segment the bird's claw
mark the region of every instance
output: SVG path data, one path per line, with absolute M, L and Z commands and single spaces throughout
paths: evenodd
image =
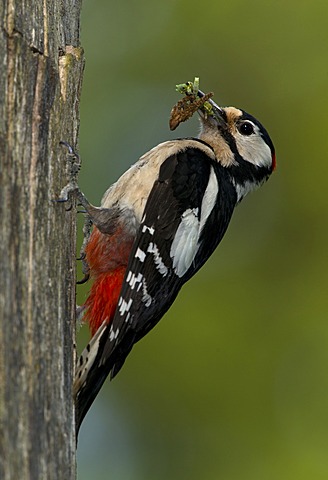
M 57 202 L 67 202 L 72 194 L 74 193 L 78 194 L 79 190 L 77 179 L 79 171 L 81 167 L 81 163 L 79 155 L 78 155 L 70 144 L 64 141 L 60 141 L 60 145 L 65 146 L 68 150 L 68 155 L 69 163 L 68 161 L 69 169 L 69 178 L 70 178 L 69 182 L 61 191 L 57 200 Z M 71 206 L 69 210 L 73 207 Z

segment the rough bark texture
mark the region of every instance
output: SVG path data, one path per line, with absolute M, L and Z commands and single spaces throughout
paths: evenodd
M 75 146 L 79 126 L 78 111 L 83 65 L 83 54 L 79 42 L 79 24 L 81 0 L 0 0 L 0 58 L 2 63 L 0 69 L 0 260 L 1 271 L 0 280 L 0 478 L 4 480 L 75 479 L 75 457 L 74 416 L 71 387 L 74 357 L 73 349 L 75 296 L 75 211 L 67 212 L 64 205 L 53 202 L 68 179 L 67 153 L 58 143 L 63 139 Z

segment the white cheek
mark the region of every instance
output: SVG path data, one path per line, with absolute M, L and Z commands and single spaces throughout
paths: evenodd
M 259 167 L 265 167 L 270 168 L 272 164 L 272 156 L 271 151 L 269 147 L 265 142 L 260 135 L 257 134 L 249 136 L 243 136 L 238 132 L 236 139 L 237 148 L 239 152 L 243 159 Z

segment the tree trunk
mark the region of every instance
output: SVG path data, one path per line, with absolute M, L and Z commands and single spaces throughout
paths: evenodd
M 0 0 L 0 57 L 2 64 L 0 70 L 0 272 L 0 480 L 75 479 L 75 434 L 72 395 L 72 378 L 74 362 L 75 260 L 75 211 L 66 211 L 65 205 L 53 202 L 68 179 L 67 151 L 58 145 L 62 139 L 75 146 L 79 124 L 78 110 L 83 68 L 83 52 L 80 47 L 79 28 L 81 0 Z

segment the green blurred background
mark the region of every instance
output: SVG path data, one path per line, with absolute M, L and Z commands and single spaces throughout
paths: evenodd
M 268 184 L 245 200 L 237 210 L 224 240 L 206 266 L 185 286 L 171 310 L 154 330 L 136 346 L 115 381 L 106 383 L 81 428 L 78 449 L 78 480 L 176 480 L 288 480 L 328 479 L 328 395 L 327 246 L 328 100 L 328 0 L 290 0 L 174 1 L 156 2 L 149 0 L 130 1 L 84 0 L 82 21 L 82 43 L 87 55 L 81 109 L 80 152 L 84 160 L 79 183 L 91 202 L 98 204 L 106 188 L 142 154 L 158 143 L 171 138 L 197 135 L 198 125 L 196 116 L 172 134 L 168 128 L 169 111 L 176 101 L 175 85 L 200 75 L 200 86 L 204 91 L 214 90 L 217 103 L 240 107 L 256 116 L 268 129 L 276 147 L 278 167 Z M 88 287 L 79 289 L 79 303 L 85 299 Z M 87 329 L 82 327 L 80 344 L 86 341 Z

